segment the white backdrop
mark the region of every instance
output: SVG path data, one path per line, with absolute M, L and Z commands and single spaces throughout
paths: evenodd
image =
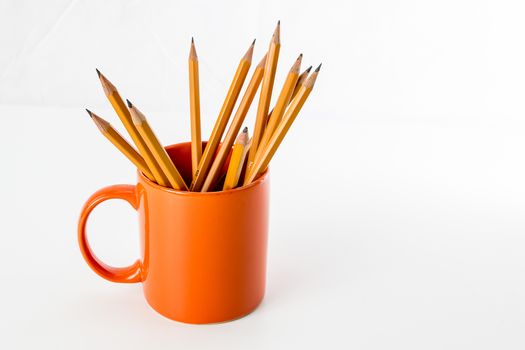
M 277 18 L 282 20 L 282 49 L 277 86 L 298 53 L 304 52 L 304 66 L 325 62 L 316 97 L 317 103 L 310 104 L 311 117 L 380 118 L 408 118 L 420 120 L 448 117 L 471 120 L 523 116 L 524 106 L 520 99 L 525 93 L 524 46 L 520 44 L 525 27 L 522 18 L 524 8 L 521 1 L 442 1 L 438 2 L 404 1 L 223 1 L 219 2 L 179 1 L 16 1 L 2 0 L 0 4 L 1 21 L 0 26 L 0 103 L 99 108 L 106 105 L 93 69 L 98 66 L 127 96 L 136 100 L 146 111 L 158 109 L 169 112 L 180 123 L 186 122 L 187 102 L 187 57 L 190 38 L 195 35 L 201 66 L 203 110 L 210 124 L 218 111 L 227 86 L 238 61 L 254 37 L 258 39 L 254 62 L 265 52 Z
M 0 154 L 2 160 L 0 286 L 0 348 L 231 348 L 253 349 L 315 347 L 374 349 L 524 349 L 525 306 L 524 212 L 525 88 L 525 3 L 518 1 L 407 1 L 174 1 L 0 0 Z M 188 326 L 166 320 L 147 308 L 139 286 L 110 284 L 92 273 L 82 259 L 76 243 L 76 220 L 84 200 L 99 187 L 116 183 L 134 183 L 134 168 L 101 137 L 83 109 L 88 107 L 120 127 L 100 87 L 94 68 L 98 68 L 146 114 L 164 145 L 189 139 L 187 58 L 191 36 L 195 37 L 200 63 L 203 136 L 208 136 L 238 62 L 253 39 L 257 37 L 254 64 L 265 51 L 277 20 L 281 19 L 281 53 L 274 92 L 282 85 L 286 71 L 300 52 L 304 54 L 303 67 L 324 63 L 317 85 L 272 164 L 272 194 L 267 297 L 259 309 L 248 317 L 222 325 Z M 113 202 L 101 206 L 90 221 L 89 234 L 96 253 L 109 264 L 126 265 L 135 259 L 139 248 L 135 216 L 125 203 Z M 251 109 L 246 125 L 252 128 L 255 108 Z

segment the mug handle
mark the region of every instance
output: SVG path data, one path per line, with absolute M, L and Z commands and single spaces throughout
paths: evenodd
M 106 200 L 113 199 L 122 199 L 128 202 L 134 209 L 138 209 L 138 202 L 136 192 L 136 187 L 133 185 L 113 185 L 101 189 L 96 192 L 87 200 L 82 209 L 78 224 L 78 241 L 83 257 L 92 270 L 105 279 L 113 282 L 124 283 L 134 283 L 142 281 L 142 266 L 140 260 L 127 267 L 113 267 L 106 264 L 99 260 L 93 252 L 88 242 L 86 235 L 86 224 L 90 214 L 95 207 Z

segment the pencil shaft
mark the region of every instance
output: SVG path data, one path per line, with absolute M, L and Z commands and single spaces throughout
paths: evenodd
M 167 186 L 168 184 L 167 178 L 165 177 L 155 159 L 142 138 L 132 121 L 130 113 L 125 104 L 118 91 L 110 81 L 103 75 L 99 73 L 99 77 L 106 95 L 110 103 L 127 131 L 138 150 L 139 154 L 143 157 L 155 179 L 158 184 L 162 186 Z
M 264 66 L 258 66 L 254 72 L 229 128 L 218 152 L 210 168 L 210 170 L 202 187 L 201 192 L 206 192 L 213 188 L 222 167 L 235 140 L 236 135 L 237 135 L 249 109 L 261 82 L 264 70 Z
M 291 100 L 291 97 L 298 79 L 299 77 L 299 70 L 302 56 L 299 56 L 289 73 L 282 88 L 275 106 L 272 112 L 269 116 L 269 120 L 264 132 L 263 136 L 259 143 L 254 159 L 256 159 L 259 153 L 261 153 L 281 120 L 286 108 Z
M 228 168 L 226 175 L 225 181 L 223 186 L 223 190 L 227 190 L 235 188 L 237 186 L 244 162 L 247 152 L 249 149 L 249 145 L 244 142 L 236 143 L 232 151 Z
M 200 191 L 203 185 L 225 129 L 232 112 L 234 106 L 246 77 L 251 64 L 251 54 L 248 61 L 246 55 L 245 55 L 239 64 L 232 82 L 229 89 L 222 107 L 207 144 L 205 148 L 195 175 L 190 188 L 191 191 Z M 253 44 L 251 48 L 253 52 Z
M 248 175 L 245 177 L 244 186 L 254 181 L 258 175 L 265 171 L 270 161 L 277 150 L 295 119 L 311 92 L 316 79 L 318 71 L 316 71 L 300 89 L 296 97 L 293 99 L 285 113 L 281 122 L 271 137 L 268 143 L 257 159 L 254 160 L 253 166 L 249 169 L 247 169 Z
M 122 136 L 117 130 L 112 127 L 112 125 L 102 118 L 88 110 L 87 110 L 91 118 L 103 136 L 107 139 L 125 156 L 148 178 L 153 181 L 155 181 L 155 179 L 149 168 L 143 158 Z
M 279 26 L 278 24 L 271 41 L 266 62 L 265 70 L 263 78 L 257 112 L 255 125 L 252 138 L 252 142 L 248 157 L 248 168 L 252 164 L 266 125 L 265 124 L 269 109 L 277 65 L 280 50 L 279 31 Z
M 187 190 L 187 187 L 183 179 L 164 148 L 158 140 L 155 134 L 149 125 L 149 124 L 141 112 L 134 107 L 130 107 L 134 123 L 156 160 L 164 174 L 166 176 L 171 187 L 177 190 Z
M 312 68 L 312 66 L 310 66 L 302 73 L 300 75 L 294 88 L 291 98 L 292 99 L 296 96 L 300 88 L 306 80 L 310 71 Z
M 143 158 L 116 130 L 112 128 L 105 133 L 103 135 L 118 149 L 150 180 L 155 181 L 154 177 Z
M 246 185 L 254 181 L 259 174 L 266 169 L 268 164 L 283 140 L 293 121 L 297 115 L 305 100 L 301 99 L 298 101 L 294 100 L 290 106 L 291 113 L 287 113 L 286 118 L 279 126 L 269 141 L 268 146 L 260 153 L 260 158 L 255 160 L 253 166 L 247 170 L 249 173 L 244 183 Z
M 134 141 L 140 153 L 147 163 L 157 183 L 162 186 L 167 186 L 168 182 L 161 169 L 151 152 L 136 128 L 131 121 L 131 118 L 128 110 L 118 92 L 113 92 L 109 98 L 110 102 L 116 111 L 129 134 Z
M 193 42 L 192 42 L 189 60 L 189 71 L 190 103 L 191 125 L 191 148 L 192 170 L 193 177 L 197 170 L 202 154 L 201 130 L 200 115 L 200 98 L 199 75 L 199 65 Z

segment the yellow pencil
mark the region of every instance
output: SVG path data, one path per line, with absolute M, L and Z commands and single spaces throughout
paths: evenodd
M 314 72 L 302 86 L 300 90 L 286 111 L 281 122 L 270 139 L 267 145 L 258 159 L 256 159 L 249 173 L 245 178 L 244 185 L 246 185 L 254 181 L 258 175 L 265 171 L 271 159 L 284 138 L 286 134 L 305 102 L 313 88 L 319 72 L 321 65 L 319 65 Z
M 282 88 L 275 106 L 270 116 L 262 138 L 259 143 L 258 149 L 254 158 L 257 159 L 258 154 L 263 150 L 275 130 L 275 129 L 281 120 L 283 114 L 290 101 L 293 92 L 299 77 L 300 66 L 302 59 L 302 55 L 301 53 L 292 66 L 289 72 Z
M 102 134 L 119 150 L 148 178 L 153 181 L 155 181 L 153 175 L 149 169 L 146 163 L 140 154 L 122 137 L 118 131 L 113 128 L 109 122 L 98 116 L 94 113 L 86 109 L 86 110 Z
M 200 119 L 200 99 L 199 76 L 199 66 L 198 59 L 193 38 L 192 37 L 189 58 L 189 78 L 190 100 L 191 128 L 191 145 L 192 173 L 195 176 L 201 157 L 202 153 L 201 130 Z
M 240 133 L 235 142 L 229 164 L 225 180 L 223 187 L 223 190 L 227 190 L 232 189 L 236 187 L 243 167 L 245 157 L 247 152 L 248 134 L 248 129 L 246 126 L 241 133 Z
M 266 119 L 268 115 L 274 81 L 280 49 L 280 21 L 279 21 L 272 37 L 269 48 L 265 68 L 260 95 L 256 118 L 255 126 L 253 131 L 252 142 L 248 157 L 248 170 L 253 161 L 264 131 Z
M 220 112 L 202 156 L 196 173 L 190 187 L 190 191 L 200 191 L 205 180 L 225 129 L 246 77 L 250 67 L 252 59 L 255 40 L 250 47 L 239 63 L 238 67 Z
M 144 159 L 154 176 L 155 180 L 160 186 L 168 186 L 168 181 L 141 136 L 132 122 L 130 113 L 123 101 L 117 89 L 97 68 L 96 70 L 105 94 L 113 107 L 125 128 L 135 144 L 140 154 Z
M 312 66 L 310 66 L 302 73 L 299 76 L 291 97 L 289 100 L 288 105 L 293 99 L 296 95 L 299 90 L 300 86 L 302 86 L 305 81 L 308 77 L 308 75 L 312 68 Z M 264 123 L 265 127 L 269 126 L 268 125 L 268 121 L 271 119 L 273 112 L 273 108 L 269 113 Z M 266 135 L 266 129 L 265 131 L 264 135 L 265 133 Z
M 310 66 L 302 73 L 301 74 L 298 79 L 295 87 L 290 100 L 291 101 L 297 94 L 301 85 L 305 82 L 312 68 L 312 66 Z
M 163 146 L 161 145 L 143 114 L 127 99 L 127 103 L 132 117 L 132 120 L 137 129 L 140 133 L 168 180 L 171 187 L 177 190 L 187 190 L 187 186 Z
M 235 114 L 220 148 L 211 166 L 205 181 L 201 189 L 201 192 L 206 192 L 213 188 L 222 167 L 228 155 L 249 109 L 259 86 L 261 82 L 264 71 L 264 67 L 266 59 L 266 54 L 256 68 Z

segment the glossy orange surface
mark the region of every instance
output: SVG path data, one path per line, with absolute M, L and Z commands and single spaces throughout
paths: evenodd
M 213 323 L 236 319 L 253 311 L 262 300 L 265 288 L 268 217 L 269 183 L 268 175 L 264 174 L 248 186 L 227 191 L 205 193 L 178 191 L 157 185 L 139 173 L 137 186 L 119 185 L 107 187 L 98 191 L 86 203 L 79 219 L 78 236 L 81 251 L 86 261 L 97 274 L 113 282 L 142 282 L 146 299 L 155 310 L 171 319 L 188 323 Z M 110 267 L 99 260 L 90 249 L 85 230 L 88 217 L 93 208 L 101 202 L 114 197 L 126 200 L 138 211 L 142 257 L 131 266 L 124 268 Z M 167 151 L 188 184 L 192 179 L 191 150 L 190 142 L 167 147 Z

